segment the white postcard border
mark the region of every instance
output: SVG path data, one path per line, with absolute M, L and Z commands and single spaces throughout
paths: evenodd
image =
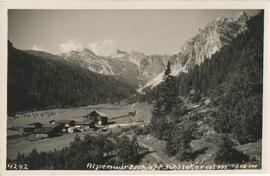
M 141 0 L 137 1 L 133 0 L 122 1 L 92 0 L 93 1 L 81 0 L 73 1 L 69 0 L 65 1 L 61 0 L 58 1 L 54 0 L 39 0 L 35 1 L 25 0 L 16 0 L 14 1 L 0 1 L 0 68 L 1 72 L 0 76 L 1 84 L 0 93 L 1 97 L 0 104 L 0 112 L 2 120 L 1 126 L 1 146 L 0 159 L 1 175 L 87 175 L 92 174 L 99 175 L 116 174 L 123 175 L 130 174 L 134 175 L 143 174 L 177 174 L 181 173 L 186 174 L 198 174 L 243 173 L 263 173 L 270 172 L 270 118 L 269 120 L 270 114 L 270 66 L 269 49 L 270 43 L 269 39 L 270 19 L 269 17 L 270 13 L 270 1 L 258 0 L 237 1 L 233 0 L 229 1 L 208 1 L 204 0 L 200 1 L 148 1 Z M 262 151 L 262 170 L 210 170 L 190 171 L 192 170 L 184 171 L 89 171 L 66 171 L 59 170 L 47 171 L 6 171 L 6 146 L 7 102 L 7 34 L 7 9 L 264 9 L 264 77 L 263 82 L 263 128 Z

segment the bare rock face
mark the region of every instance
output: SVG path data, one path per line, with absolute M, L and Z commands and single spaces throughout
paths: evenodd
M 193 68 L 195 65 L 199 65 L 204 62 L 205 59 L 210 59 L 213 54 L 220 50 L 221 47 L 228 44 L 239 34 L 247 30 L 246 23 L 248 19 L 247 15 L 243 12 L 238 16 L 234 18 L 223 18 L 225 17 L 217 18 L 216 20 L 209 23 L 202 27 L 196 35 L 185 43 L 178 55 L 178 59 L 182 60 L 183 66 L 182 64 L 180 69 L 186 72 Z M 177 58 L 175 61 L 177 62 Z
M 67 53 L 64 53 L 60 56 L 63 58 L 68 61 L 78 64 L 83 67 L 87 68 L 92 71 L 98 73 L 106 75 L 113 75 L 115 74 L 113 70 L 110 66 L 108 62 L 107 58 L 99 56 L 98 56 L 90 50 L 89 49 L 85 49 L 82 51 L 71 51 Z
M 210 59 L 212 55 L 218 51 L 224 46 L 229 44 L 235 37 L 241 33 L 245 32 L 247 29 L 247 23 L 248 17 L 246 13 L 242 12 L 233 18 L 228 18 L 222 17 L 215 19 L 217 20 L 212 21 L 201 27 L 196 35 L 185 42 L 181 49 L 179 53 L 172 55 L 170 59 L 172 62 L 172 74 L 177 75 L 182 72 L 187 72 L 192 69 L 195 65 L 199 65 L 205 61 L 206 59 Z M 140 89 L 140 92 L 143 88 L 150 87 L 154 87 L 159 84 L 162 80 L 163 73 L 160 73 L 154 78 L 148 82 L 145 86 Z
M 136 81 L 136 84 L 142 84 L 151 79 L 164 70 L 167 60 L 171 57 L 168 55 L 150 55 L 148 56 L 143 53 L 137 52 L 130 52 L 122 51 L 118 49 L 116 50 L 115 54 L 106 57 L 97 55 L 88 49 L 85 49 L 81 51 L 69 51 L 71 52 L 61 54 L 62 58 L 68 61 L 86 68 L 94 72 L 105 75 L 119 76 L 126 80 L 130 79 L 132 81 Z

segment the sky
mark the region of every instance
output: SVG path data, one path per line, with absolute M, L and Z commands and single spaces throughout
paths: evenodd
M 172 54 L 178 52 L 186 40 L 194 36 L 203 25 L 219 17 L 234 17 L 242 11 L 244 11 L 249 15 L 254 15 L 259 12 L 255 10 L 168 10 L 77 10 L 8 10 L 8 34 L 9 40 L 13 43 L 16 48 L 23 49 L 29 49 L 46 51 L 51 53 L 58 54 L 68 52 L 72 50 L 80 50 L 87 48 L 99 55 L 107 56 L 113 54 L 116 49 L 127 51 L 133 51 L 142 52 L 146 54 Z

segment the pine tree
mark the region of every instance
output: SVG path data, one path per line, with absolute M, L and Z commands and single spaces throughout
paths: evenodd
M 165 82 L 167 77 L 168 78 L 171 74 L 171 64 L 169 60 L 167 63 L 167 65 L 164 76 L 164 77 Z
M 162 84 L 161 93 L 162 98 L 163 102 L 161 102 L 164 107 L 164 112 L 167 114 L 171 112 L 177 106 L 178 88 L 175 76 L 171 75 L 171 65 L 170 61 L 168 61 L 167 66 L 163 79 L 164 79 L 164 83 Z
M 156 94 L 157 92 L 157 96 L 152 113 L 151 123 L 152 134 L 157 137 L 160 138 L 165 139 L 169 138 L 167 133 L 170 125 L 169 126 L 168 120 L 168 116 L 177 106 L 178 101 L 177 103 L 178 92 L 177 83 L 175 78 L 171 73 L 171 64 L 169 60 L 165 72 L 163 80 L 164 78 L 164 80 L 161 86 L 157 89 Z
M 164 109 L 163 111 L 162 106 L 159 100 L 155 103 L 152 113 L 152 116 L 150 124 L 151 124 L 151 130 L 153 135 L 159 138 L 162 138 L 163 136 L 164 131 L 166 131 L 168 127 L 168 124 L 165 116 Z

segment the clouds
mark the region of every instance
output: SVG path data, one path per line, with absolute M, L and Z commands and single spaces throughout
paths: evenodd
M 31 50 L 42 51 L 48 52 L 48 50 L 43 47 L 43 46 L 35 44 L 35 46 L 34 44 L 31 48 Z
M 77 51 L 79 51 L 83 49 L 83 47 L 79 40 L 77 39 L 71 39 L 67 40 L 65 43 L 61 43 L 59 46 L 61 52 L 64 53 L 74 50 Z
M 111 38 L 107 38 L 103 40 L 101 40 L 94 42 L 87 43 L 85 47 L 79 40 L 75 38 L 76 39 L 69 39 L 65 42 L 60 44 L 59 47 L 59 49 L 61 53 L 65 53 L 73 50 L 76 51 L 80 51 L 84 49 L 85 48 L 87 48 L 94 52 L 96 55 L 107 56 L 114 54 L 116 50 L 115 49 L 115 45 L 112 39 Z
M 89 43 L 88 45 L 89 49 L 93 51 L 95 54 L 103 56 L 108 56 L 113 54 L 114 52 L 115 54 L 115 46 L 113 40 L 110 38 L 106 38 L 108 39 L 98 41 L 93 43 Z

